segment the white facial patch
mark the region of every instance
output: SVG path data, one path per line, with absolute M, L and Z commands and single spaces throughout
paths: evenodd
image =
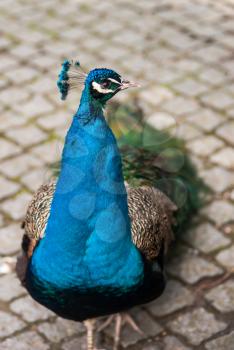
M 120 85 L 122 84 L 118 81 L 114 79 L 110 78 L 108 78 L 108 80 L 115 83 L 119 85 Z
M 92 85 L 93 89 L 94 89 L 100 93 L 103 93 L 105 94 L 116 91 L 111 89 L 106 89 L 101 86 L 101 85 L 94 81 L 93 83 L 92 81 Z

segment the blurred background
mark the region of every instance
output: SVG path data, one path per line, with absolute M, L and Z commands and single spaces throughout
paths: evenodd
M 186 350 L 190 349 L 213 350 L 233 350 L 234 338 L 234 189 L 234 60 L 234 0 L 138 0 L 87 1 L 81 0 L 0 0 L 0 156 L 0 350 L 7 350 L 81 350 L 85 349 L 83 326 L 56 317 L 52 313 L 33 302 L 20 285 L 15 276 L 14 269 L 15 258 L 20 248 L 22 233 L 20 225 L 33 192 L 51 176 L 50 164 L 60 159 L 65 133 L 78 106 L 80 91 L 74 91 L 65 102 L 61 101 L 55 84 L 63 58 L 78 58 L 85 71 L 97 67 L 113 68 L 127 78 L 139 82 L 143 88 L 119 94 L 114 100 L 121 105 L 138 106 L 143 114 L 146 122 L 161 130 L 165 129 L 175 136 L 185 141 L 185 149 L 196 167 L 200 176 L 212 191 L 204 200 L 204 204 L 194 221 L 194 225 L 175 247 L 179 252 L 169 262 L 167 266 L 169 281 L 166 291 L 159 300 L 146 307 L 135 311 L 138 321 L 145 333 L 141 336 L 125 329 L 121 345 L 124 349 L 145 350 Z M 103 334 L 102 342 L 110 344 L 111 330 Z

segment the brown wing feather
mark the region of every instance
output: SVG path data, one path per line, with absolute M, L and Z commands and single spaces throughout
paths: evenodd
M 176 205 L 163 193 L 159 190 L 155 188 L 147 186 L 143 186 L 138 188 L 128 188 L 128 200 L 129 214 L 131 219 L 132 237 L 133 242 L 148 260 L 152 260 L 157 257 L 163 245 L 166 253 L 169 245 L 174 238 L 174 236 L 172 228 L 175 223 L 174 213 L 177 209 Z
M 22 224 L 22 228 L 23 228 L 25 232 L 23 236 L 22 243 L 22 253 L 17 259 L 16 268 L 16 272 L 18 277 L 23 285 L 25 284 L 25 278 L 28 262 L 33 253 L 33 251 L 39 240 L 43 237 L 48 219 L 50 211 L 51 203 L 53 196 L 55 188 L 56 183 L 57 182 L 53 181 L 48 184 L 42 185 L 34 195 L 28 207 L 26 214 L 25 219 Z
M 173 238 L 172 226 L 175 222 L 172 214 L 178 209 L 170 199 L 160 191 L 154 188 L 146 186 L 135 188 L 129 188 L 127 185 L 129 214 L 131 219 L 132 237 L 133 242 L 144 255 L 149 260 L 155 259 L 159 253 L 163 244 L 166 250 Z M 17 274 L 23 285 L 28 262 L 38 241 L 43 237 L 49 216 L 51 204 L 55 188 L 56 182 L 54 181 L 48 184 L 42 185 L 35 194 L 28 207 L 25 219 L 22 225 L 25 231 L 22 242 L 22 255 L 18 257 L 16 268 Z

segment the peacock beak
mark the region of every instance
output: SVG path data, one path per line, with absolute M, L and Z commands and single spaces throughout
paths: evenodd
M 122 80 L 120 87 L 120 90 L 124 90 L 129 88 L 132 87 L 140 87 L 141 85 L 137 83 L 126 80 Z

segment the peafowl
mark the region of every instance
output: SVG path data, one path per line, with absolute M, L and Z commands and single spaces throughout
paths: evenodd
M 24 233 L 22 243 L 22 252 L 17 261 L 16 269 L 19 279 L 34 299 L 60 316 L 69 319 L 84 322 L 87 328 L 87 350 L 94 350 L 94 339 L 95 321 L 97 317 L 117 314 L 116 323 L 115 350 L 118 346 L 122 322 L 129 322 L 136 331 L 142 332 L 127 313 L 119 314 L 135 306 L 152 301 L 162 294 L 166 283 L 164 272 L 164 256 L 174 236 L 173 230 L 181 229 L 197 206 L 192 186 L 187 188 L 187 199 L 183 206 L 178 207 L 172 194 L 179 190 L 166 192 L 164 179 L 170 178 L 167 171 L 159 166 L 161 150 L 151 142 L 149 147 L 144 147 L 141 141 L 142 132 L 139 121 L 130 121 L 138 125 L 136 129 L 132 128 L 126 137 L 119 137 L 118 144 L 109 124 L 115 129 L 115 120 L 106 120 L 103 112 L 107 101 L 120 91 L 138 85 L 124 79 L 113 70 L 104 68 L 94 69 L 85 75 L 78 62 L 64 61 L 59 77 L 58 84 L 62 99 L 66 98 L 69 91 L 83 84 L 83 90 L 79 106 L 66 137 L 61 162 L 61 168 L 57 179 L 41 186 L 30 203 L 23 223 Z M 191 185 L 182 170 L 175 180 Z M 150 127 L 147 131 L 149 139 L 157 137 L 156 131 Z

